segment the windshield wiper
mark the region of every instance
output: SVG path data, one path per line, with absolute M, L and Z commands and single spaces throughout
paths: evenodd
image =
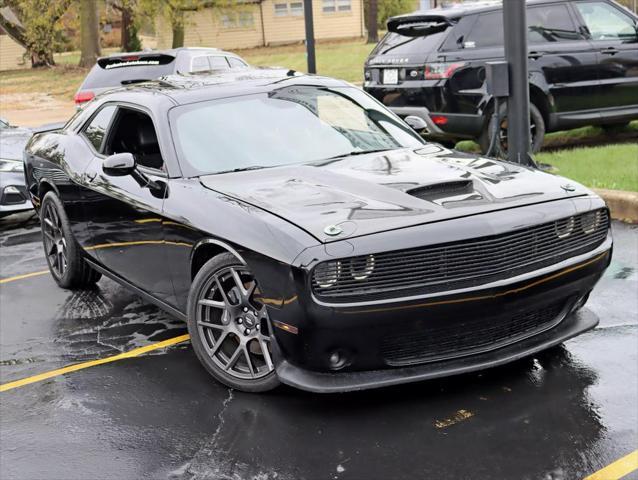
M 353 151 L 348 153 L 342 154 L 327 158 L 327 159 L 324 160 L 330 160 L 342 158 L 350 156 L 354 156 L 375 153 L 384 152 L 389 151 L 394 149 L 390 148 L 385 148 L 383 149 L 364 150 L 358 151 Z
M 215 172 L 214 174 L 218 174 L 233 173 L 246 171 L 263 169 L 270 168 L 272 168 L 268 166 L 256 165 L 252 166 L 244 167 Z

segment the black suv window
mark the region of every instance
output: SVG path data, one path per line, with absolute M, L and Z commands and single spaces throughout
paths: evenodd
M 108 105 L 101 109 L 99 112 L 86 127 L 82 133 L 94 147 L 97 152 L 101 152 L 101 147 L 108 127 L 115 111 L 116 107 L 112 105 Z
M 567 5 L 544 5 L 528 9 L 528 40 L 530 44 L 535 44 L 549 42 L 556 42 L 573 41 L 582 39 L 566 6 Z M 503 16 L 502 11 L 480 14 L 464 44 L 466 48 L 476 48 L 499 47 L 504 46 L 503 29 Z
M 479 15 L 477 20 L 464 43 L 465 48 L 478 48 L 499 47 L 504 45 L 503 28 L 503 16 L 502 11 L 498 11 Z
M 580 40 L 583 39 L 581 34 L 579 33 L 566 5 L 544 5 L 528 9 L 528 39 L 529 43 L 533 44 L 549 42 L 560 42 Z
M 630 17 L 611 5 L 601 1 L 587 1 L 574 4 L 581 15 L 590 33 L 593 40 L 618 40 L 635 41 L 637 37 L 636 24 Z
M 426 53 L 437 49 L 448 33 L 449 27 L 445 30 L 430 34 L 414 36 L 406 36 L 391 32 L 387 33 L 375 48 L 372 53 L 376 55 L 381 55 L 387 53 L 395 55 L 405 55 Z

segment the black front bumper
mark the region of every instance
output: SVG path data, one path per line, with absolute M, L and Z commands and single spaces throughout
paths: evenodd
M 574 314 L 577 306 L 592 290 L 611 260 L 611 237 L 597 250 L 559 265 L 494 286 L 452 294 L 446 294 L 373 305 L 322 305 L 312 298 L 296 298 L 283 308 L 270 311 L 274 330 L 273 354 L 276 370 L 282 382 L 308 391 L 325 392 L 360 390 L 459 374 L 503 364 L 553 346 L 595 327 L 599 320 L 587 311 Z M 509 329 L 535 318 L 542 311 L 549 312 L 543 322 L 527 330 L 504 335 L 502 328 Z M 348 360 L 344 365 L 335 366 L 330 359 L 336 351 Z M 400 339 L 388 350 L 386 341 L 394 336 Z M 438 333 L 447 329 L 448 337 L 442 338 Z M 281 327 L 292 326 L 292 331 Z
M 566 317 L 558 326 L 546 332 L 497 350 L 457 359 L 409 367 L 386 369 L 371 371 L 335 373 L 310 371 L 295 366 L 284 360 L 279 363 L 276 369 L 279 379 L 284 383 L 300 389 L 320 393 L 331 393 L 371 389 L 462 374 L 494 367 L 518 360 L 557 345 L 597 326 L 599 319 L 593 312 L 583 309 Z

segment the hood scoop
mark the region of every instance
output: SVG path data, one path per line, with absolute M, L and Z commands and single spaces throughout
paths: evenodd
M 459 181 L 452 181 L 439 183 L 417 187 L 406 191 L 406 193 L 415 197 L 432 202 L 449 197 L 455 197 L 461 195 L 466 195 L 474 193 L 474 185 L 472 180 L 461 180 Z

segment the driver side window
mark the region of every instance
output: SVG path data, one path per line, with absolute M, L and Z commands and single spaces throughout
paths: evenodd
M 150 116 L 141 111 L 120 106 L 117 113 L 109 134 L 104 150 L 104 155 L 110 155 L 127 152 L 132 153 L 135 157 L 137 165 L 156 170 L 164 170 L 164 163 L 161 154 L 159 144 L 154 125 Z

